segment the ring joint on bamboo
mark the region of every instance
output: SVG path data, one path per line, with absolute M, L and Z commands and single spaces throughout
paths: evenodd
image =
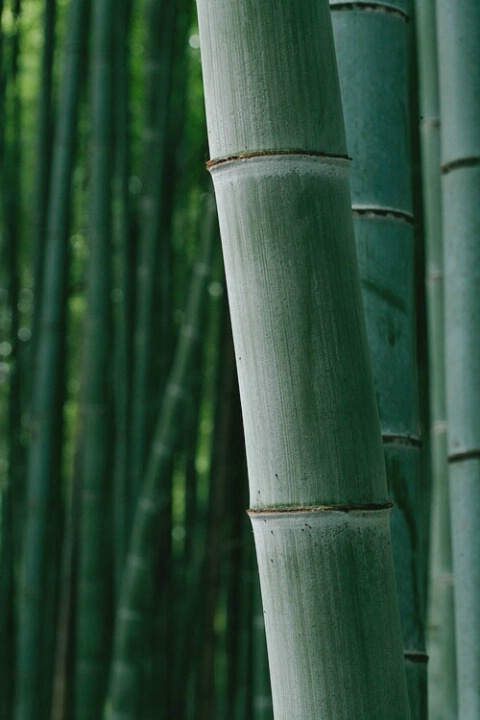
M 435 283 L 440 282 L 444 280 L 444 273 L 440 271 L 434 271 L 429 273 L 428 273 L 425 278 L 426 283 Z
M 252 508 L 247 510 L 247 514 L 252 517 L 263 515 L 294 514 L 337 512 L 345 513 L 354 512 L 367 512 L 390 511 L 393 507 L 393 503 L 390 501 L 383 503 L 351 504 L 325 505 L 299 506 L 276 506 L 261 508 Z
M 205 164 L 208 171 L 212 170 L 219 166 L 224 164 L 261 158 L 284 156 L 301 156 L 315 158 L 326 159 L 332 161 L 346 162 L 351 163 L 351 158 L 347 155 L 342 155 L 323 152 L 298 149 L 283 150 L 282 149 L 265 151 L 249 152 L 235 154 L 224 157 L 212 159 Z
M 427 664 L 429 661 L 429 657 L 427 653 L 419 651 L 412 651 L 404 650 L 404 659 L 416 664 Z
M 359 2 L 356 0 L 352 2 L 331 2 L 330 7 L 331 11 L 353 11 L 376 12 L 383 13 L 396 16 L 406 23 L 409 23 L 410 19 L 407 13 L 399 8 L 387 3 L 375 2 Z
M 438 116 L 433 118 L 422 118 L 420 122 L 420 125 L 422 129 L 433 129 L 441 127 L 441 120 Z
M 436 436 L 446 434 L 448 430 L 448 425 L 446 421 L 435 421 L 431 426 L 431 434 Z
M 443 164 L 441 167 L 441 174 L 445 175 L 454 170 L 479 166 L 480 164 L 480 156 L 474 156 L 472 157 L 460 158 L 456 160 L 453 160 Z
M 374 217 L 387 218 L 404 222 L 411 225 L 414 225 L 414 218 L 412 214 L 405 211 L 398 210 L 393 208 L 379 207 L 375 207 L 352 205 L 352 212 L 354 216 L 362 217 L 361 216 L 376 218 Z
M 392 434 L 386 433 L 382 435 L 382 439 L 384 444 L 388 444 L 403 445 L 417 448 L 421 448 L 423 445 L 422 439 L 408 435 L 396 434 Z
M 448 456 L 448 462 L 453 464 L 454 463 L 460 462 L 464 460 L 476 459 L 480 459 L 480 448 L 478 448 L 469 450 L 455 453 L 450 453 Z

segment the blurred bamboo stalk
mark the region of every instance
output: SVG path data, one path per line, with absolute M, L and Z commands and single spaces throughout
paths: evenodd
M 145 68 L 145 86 L 146 114 L 143 135 L 142 194 L 140 200 L 140 233 L 137 266 L 134 361 L 132 388 L 131 508 L 135 507 L 135 503 L 142 485 L 155 418 L 156 398 L 160 396 L 166 377 L 153 379 L 154 351 L 158 353 L 166 352 L 165 307 L 155 302 L 158 298 L 158 285 L 164 286 L 167 281 L 168 238 L 163 231 L 164 214 L 170 211 L 165 201 L 165 172 L 166 168 L 168 101 L 170 96 L 174 45 L 173 40 L 178 7 L 178 1 L 146 0 L 147 54 Z
M 348 151 L 352 158 L 351 184 L 354 225 L 369 343 L 372 359 L 375 389 L 381 424 L 390 498 L 395 502 L 392 517 L 392 542 L 404 642 L 404 652 L 412 720 L 425 720 L 427 711 L 426 657 L 424 635 L 422 579 L 422 557 L 419 414 L 416 363 L 416 324 L 414 282 L 414 244 L 412 198 L 412 170 L 409 117 L 408 56 L 408 1 L 378 2 L 374 5 L 333 0 L 331 4 L 333 25 L 346 126 Z
M 133 234 L 132 203 L 129 194 L 129 182 L 132 160 L 132 137 L 130 105 L 131 101 L 131 49 L 130 26 L 132 22 L 132 0 L 117 0 L 114 21 L 114 75 L 115 101 L 113 110 L 114 150 L 112 227 L 113 243 L 112 282 L 114 341 L 114 398 L 115 430 L 113 504 L 115 597 L 119 592 L 122 572 L 127 550 L 130 515 L 129 506 L 130 493 L 129 488 L 131 393 L 133 359 L 131 349 L 131 339 L 133 335 L 135 284 L 135 246 Z
M 419 70 L 421 148 L 424 203 L 426 262 L 426 279 L 429 350 L 430 402 L 430 437 L 432 482 L 427 642 L 429 658 L 428 674 L 429 720 L 454 720 L 457 716 L 454 619 L 453 610 L 453 579 L 448 481 L 446 401 L 445 397 L 444 322 L 443 290 L 444 286 L 440 167 L 440 117 L 437 60 L 437 49 L 435 3 L 431 0 L 420 0 L 415 3 Z
M 48 564 L 57 562 L 55 558 L 46 556 L 47 533 L 49 524 L 49 505 L 54 495 L 59 493 L 62 430 L 63 384 L 65 361 L 65 335 L 67 292 L 69 221 L 71 201 L 70 193 L 76 135 L 77 113 L 81 74 L 84 64 L 84 50 L 88 5 L 87 0 L 72 0 L 64 52 L 64 69 L 57 112 L 57 122 L 54 139 L 46 231 L 42 309 L 37 341 L 31 410 L 31 437 L 28 460 L 25 531 L 21 582 L 19 588 L 18 634 L 16 674 L 15 720 L 29 720 L 33 717 L 39 717 L 39 699 L 42 695 L 44 657 L 43 653 L 44 595 Z
M 48 199 L 50 183 L 53 124 L 53 67 L 55 47 L 55 32 L 57 4 L 55 0 L 45 0 L 43 22 L 43 49 L 39 83 L 37 144 L 36 155 L 35 185 L 36 191 L 33 198 L 32 221 L 32 249 L 34 292 L 34 311 L 32 323 L 32 330 L 30 354 L 33 362 L 36 356 L 36 347 L 39 329 L 43 291 L 44 256 Z
M 129 548 L 116 615 L 115 638 L 107 706 L 107 713 L 110 720 L 135 718 L 140 701 L 139 690 L 141 686 L 140 651 L 144 634 L 147 630 L 145 623 L 149 600 L 152 594 L 158 547 L 158 522 L 163 510 L 170 502 L 170 484 L 165 477 L 178 436 L 180 414 L 183 406 L 182 400 L 190 381 L 191 366 L 196 345 L 201 336 L 200 320 L 202 316 L 207 280 L 210 276 L 213 245 L 213 209 L 207 209 L 206 214 L 211 220 L 203 232 L 193 275 L 184 322 L 182 326 L 160 413 L 156 425 L 142 488 L 136 508 Z
M 480 189 L 480 117 L 478 100 L 480 96 L 480 5 L 474 0 L 459 0 L 454 3 L 438 0 L 436 6 L 441 120 L 441 169 L 445 282 L 445 338 L 449 476 L 453 550 L 458 720 L 472 720 L 480 716 L 480 615 L 477 608 L 480 591 L 480 426 L 480 206 L 478 201 Z
M 1 159 L 0 168 L 1 219 L 0 254 L 5 297 L 2 309 L 2 326 L 9 329 L 2 338 L 0 357 L 8 382 L 8 396 L 4 398 L 6 407 L 4 427 L 6 446 L 3 458 L 5 470 L 0 481 L 1 524 L 0 565 L 0 635 L 2 639 L 0 653 L 0 717 L 10 720 L 13 710 L 14 678 L 14 630 L 16 626 L 15 605 L 16 598 L 15 571 L 19 555 L 18 541 L 22 524 L 21 502 L 24 488 L 23 475 L 24 451 L 22 440 L 22 400 L 25 394 L 25 374 L 22 370 L 22 344 L 20 340 L 20 319 L 19 305 L 21 286 L 22 224 L 22 198 L 21 175 L 22 162 L 21 145 L 22 115 L 19 76 L 21 2 L 16 0 L 12 3 L 13 29 L 8 38 L 3 38 L 1 43 L 0 78 L 1 85 L 0 112 L 2 112 L 0 146 Z
M 91 43 L 91 100 L 90 105 L 91 129 L 90 138 L 91 178 L 89 200 L 89 248 L 86 298 L 83 385 L 81 392 L 80 412 L 83 432 L 81 462 L 81 513 L 79 533 L 79 562 L 76 613 L 75 720 L 90 720 L 101 716 L 105 698 L 111 647 L 112 543 L 112 435 L 111 426 L 112 406 L 112 323 L 111 290 L 112 175 L 113 161 L 111 134 L 114 101 L 113 70 L 113 23 L 115 7 L 113 0 L 97 0 L 92 8 Z

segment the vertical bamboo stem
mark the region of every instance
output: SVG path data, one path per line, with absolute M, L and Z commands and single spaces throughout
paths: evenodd
M 115 445 L 113 497 L 114 509 L 114 557 L 116 590 L 119 591 L 123 566 L 126 557 L 130 514 L 128 504 L 129 500 L 130 422 L 132 355 L 130 348 L 133 326 L 135 258 L 128 186 L 131 162 L 129 142 L 131 138 L 129 103 L 131 99 L 130 84 L 130 55 L 129 26 L 131 22 L 130 0 L 120 0 L 116 5 L 114 24 L 114 73 L 115 95 L 114 109 L 115 147 L 113 193 L 114 197 L 112 227 L 114 242 L 112 275 L 113 279 L 114 341 L 115 384 L 116 390 L 114 397 L 115 413 Z
M 97 0 L 92 11 L 91 84 L 91 173 L 89 233 L 90 237 L 84 357 L 84 383 L 81 409 L 83 424 L 80 541 L 80 551 L 76 623 L 75 719 L 85 720 L 100 716 L 105 697 L 110 651 L 110 626 L 109 622 L 111 587 L 111 547 L 109 538 L 111 526 L 111 432 L 110 427 L 111 377 L 111 177 L 112 165 L 111 132 L 113 101 L 113 29 L 114 5 L 112 0 Z
M 73 0 L 70 11 L 65 49 L 65 65 L 63 74 L 53 152 L 45 249 L 42 313 L 39 331 L 32 403 L 32 435 L 28 458 L 26 512 L 22 578 L 20 588 L 19 629 L 16 670 L 15 720 L 29 720 L 37 714 L 41 690 L 43 659 L 42 655 L 43 595 L 47 564 L 45 552 L 48 526 L 48 507 L 52 489 L 52 478 L 58 477 L 60 454 L 59 450 L 62 421 L 62 392 L 64 332 L 66 313 L 68 236 L 70 201 L 70 185 L 74 152 L 80 73 L 83 66 L 83 43 L 88 5 L 87 0 Z
M 419 66 L 420 122 L 424 204 L 426 260 L 426 276 L 430 377 L 430 434 L 432 485 L 427 642 L 429 657 L 428 675 L 429 719 L 434 720 L 454 720 L 457 716 L 454 618 L 453 613 L 453 579 L 448 482 L 444 349 L 444 287 L 440 167 L 440 122 L 435 5 L 433 0 L 418 0 L 416 4 L 416 19 Z
M 218 206 L 242 403 L 250 484 L 251 516 L 260 571 L 274 705 L 275 720 L 310 720 L 314 717 L 403 718 L 409 717 L 389 534 L 389 517 L 382 450 L 371 376 L 354 245 L 344 132 L 328 4 L 316 0 L 299 4 L 283 1 L 272 6 L 245 1 L 198 0 L 199 20 L 212 171 Z
M 419 461 L 420 445 L 415 333 L 414 252 L 408 85 L 408 3 L 404 1 L 366 3 L 333 1 L 331 3 L 333 25 L 345 117 L 348 149 L 352 159 L 352 206 L 361 280 L 376 394 L 383 440 L 390 497 L 395 503 L 392 519 L 392 540 L 404 643 L 405 662 L 412 718 L 425 718 L 427 708 L 426 695 L 426 656 L 424 643 L 422 577 L 422 550 Z
M 0 504 L 0 635 L 3 639 L 0 655 L 0 718 L 10 719 L 13 710 L 15 637 L 16 621 L 14 609 L 16 596 L 15 579 L 15 568 L 18 555 L 18 527 L 22 525 L 18 501 L 22 494 L 24 453 L 22 445 L 21 419 L 24 390 L 24 378 L 21 372 L 21 344 L 19 338 L 20 320 L 19 305 L 21 282 L 22 225 L 21 188 L 21 106 L 19 82 L 20 24 L 20 2 L 16 0 L 13 4 L 14 28 L 10 37 L 0 44 L 0 67 L 2 85 L 1 110 L 3 114 L 0 143 L 1 162 L 0 177 L 1 202 L 0 209 L 1 232 L 0 239 L 0 251 L 5 279 L 5 295 L 2 311 L 1 326 L 9 328 L 2 340 L 2 351 L 0 356 L 8 384 L 5 400 L 5 418 L 4 423 L 5 451 L 3 455 L 6 471 L 1 479 Z
M 441 119 L 441 157 L 445 287 L 445 335 L 449 473 L 453 550 L 458 706 L 458 720 L 472 720 L 480 716 L 480 616 L 478 612 L 478 600 L 480 593 L 480 526 L 480 365 L 480 243 L 480 208 L 478 200 L 480 185 L 480 116 L 478 110 L 478 99 L 480 95 L 480 5 L 474 0 L 460 0 L 454 3 L 437 0 L 437 21 Z
M 131 451 L 132 487 L 132 508 L 142 485 L 149 446 L 152 435 L 156 409 L 154 400 L 156 396 L 152 391 L 152 372 L 154 340 L 157 332 L 165 336 L 165 329 L 161 323 L 155 324 L 155 317 L 165 318 L 164 309 L 156 307 L 156 284 L 165 282 L 166 262 L 162 263 L 160 278 L 157 273 L 160 257 L 164 262 L 167 239 L 162 232 L 162 220 L 166 208 L 164 200 L 165 159 L 167 144 L 167 112 L 171 83 L 174 32 L 176 13 L 176 2 L 166 2 L 162 0 L 148 0 L 146 4 L 147 30 L 146 95 L 147 108 L 143 141 L 143 190 L 140 202 L 140 237 L 137 270 L 137 286 L 134 345 L 134 365 L 132 385 L 132 447 Z M 158 390 L 162 383 L 156 385 Z
M 195 348 L 200 335 L 199 321 L 202 315 L 207 279 L 210 273 L 213 233 L 205 231 L 194 270 L 184 322 L 182 327 L 155 432 L 142 488 L 136 508 L 132 532 L 117 610 L 114 649 L 107 706 L 108 717 L 112 720 L 136 720 L 141 683 L 141 650 L 147 610 L 153 582 L 158 535 L 158 520 L 165 508 L 170 502 L 170 483 L 165 481 L 177 436 L 183 395 L 188 387 Z
M 48 194 L 51 168 L 50 163 L 53 124 L 52 111 L 53 77 L 53 65 L 55 42 L 56 0 L 45 0 L 44 19 L 44 40 L 40 79 L 40 89 L 38 114 L 37 159 L 32 225 L 34 291 L 35 300 L 32 333 L 32 360 L 36 355 L 35 349 L 41 313 L 43 262 L 45 241 L 46 219 L 48 204 Z

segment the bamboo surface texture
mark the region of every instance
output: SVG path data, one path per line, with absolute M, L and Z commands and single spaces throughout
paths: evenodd
M 334 1 L 331 5 L 333 27 L 346 127 L 348 152 L 352 158 L 351 183 L 353 216 L 361 281 L 377 402 L 382 433 L 390 497 L 395 502 L 392 517 L 392 541 L 404 644 L 405 661 L 412 719 L 419 720 L 427 715 L 426 675 L 421 574 L 422 551 L 420 526 L 419 427 L 416 364 L 414 282 L 414 245 L 412 203 L 408 85 L 408 2 L 366 4 Z
M 212 174 L 217 198 L 245 429 L 250 489 L 251 516 L 260 570 L 275 720 L 310 720 L 314 718 L 409 718 L 389 534 L 389 514 L 382 451 L 369 362 L 353 238 L 346 150 L 328 4 L 321 2 L 277 2 L 274 7 L 245 0 L 233 4 L 224 0 L 198 0 L 198 6 Z
M 435 2 L 421 0 L 415 3 L 419 70 L 420 116 L 424 209 L 426 267 L 426 284 L 429 349 L 430 440 L 432 479 L 429 573 L 427 640 L 429 660 L 428 675 L 429 720 L 455 720 L 457 716 L 453 584 L 447 454 L 447 429 L 445 383 L 444 312 L 444 287 L 440 165 L 440 125 Z
M 460 0 L 455 3 L 439 0 L 437 4 L 437 22 L 441 118 L 441 158 L 445 275 L 445 332 L 448 429 L 448 449 L 455 591 L 455 625 L 457 658 L 458 720 L 472 720 L 480 716 L 480 616 L 478 612 L 478 599 L 480 595 L 480 526 L 480 302 L 480 208 L 478 200 L 480 185 L 480 118 L 478 101 L 480 96 L 480 5 L 473 0 Z

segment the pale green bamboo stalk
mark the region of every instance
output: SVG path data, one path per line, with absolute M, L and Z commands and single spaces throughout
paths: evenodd
M 429 658 L 428 676 L 429 716 L 430 720 L 455 720 L 457 715 L 454 618 L 453 613 L 453 585 L 447 455 L 447 434 L 444 355 L 443 256 L 441 212 L 440 155 L 440 116 L 437 65 L 436 21 L 434 0 L 416 0 L 416 22 L 419 68 L 420 112 L 426 265 L 426 277 L 430 378 L 429 382 L 432 485 L 427 642 Z
M 199 321 L 202 316 L 206 287 L 211 268 L 211 257 L 214 233 L 207 229 L 203 235 L 194 269 L 185 316 L 155 431 L 141 492 L 136 507 L 133 526 L 116 615 L 115 638 L 108 699 L 106 709 L 109 720 L 136 720 L 141 682 L 141 652 L 143 635 L 148 630 L 145 626 L 146 612 L 150 603 L 155 570 L 156 542 L 158 535 L 158 520 L 165 506 L 169 504 L 170 483 L 165 481 L 165 474 L 169 469 L 171 457 L 178 434 L 182 400 L 188 386 L 195 349 L 201 333 Z
M 453 550 L 458 709 L 458 720 L 471 720 L 480 717 L 480 615 L 478 611 L 478 599 L 480 595 L 480 438 L 480 219 L 479 193 L 480 189 L 480 4 L 474 0 L 459 0 L 454 3 L 437 0 L 437 17 L 441 126 L 442 198 L 445 277 L 445 328 L 448 449 Z
M 16 670 L 15 720 L 30 720 L 37 715 L 41 690 L 43 659 L 43 596 L 47 564 L 45 552 L 48 523 L 48 506 L 53 478 L 58 476 L 60 454 L 54 446 L 61 433 L 64 329 L 66 317 L 66 292 L 70 195 L 70 185 L 74 153 L 78 95 L 83 64 L 83 43 L 88 5 L 87 0 L 73 0 L 70 9 L 65 50 L 64 65 L 53 151 L 46 236 L 42 312 L 38 338 L 36 368 L 33 385 L 32 412 L 32 434 L 28 460 L 25 531 L 23 550 L 23 565 L 20 585 L 19 624 Z
M 89 720 L 100 717 L 105 698 L 110 652 L 110 598 L 112 585 L 110 531 L 112 525 L 111 500 L 112 495 L 110 402 L 112 393 L 111 356 L 111 186 L 112 158 L 111 130 L 113 111 L 113 31 L 114 0 L 97 0 L 93 7 L 91 29 L 91 124 L 90 147 L 91 167 L 89 237 L 89 255 L 84 355 L 84 380 L 80 410 L 83 424 L 81 484 L 81 506 L 78 585 L 76 612 L 75 714 L 75 720 Z
M 351 175 L 353 216 L 369 343 L 372 355 L 373 373 L 383 439 L 390 497 L 395 503 L 392 519 L 392 541 L 404 643 L 405 661 L 412 719 L 419 720 L 427 715 L 426 657 L 424 639 L 422 577 L 422 549 L 419 458 L 419 420 L 415 337 L 414 250 L 408 80 L 408 1 L 364 3 L 330 1 L 346 126 L 348 150 L 353 159 Z
M 218 206 L 242 403 L 250 484 L 251 514 L 260 571 L 275 720 L 310 720 L 317 717 L 391 720 L 409 717 L 389 531 L 389 516 L 380 432 L 374 397 L 354 245 L 344 130 L 328 4 L 317 0 L 294 3 L 284 0 L 274 4 L 197 0 L 212 171 Z

